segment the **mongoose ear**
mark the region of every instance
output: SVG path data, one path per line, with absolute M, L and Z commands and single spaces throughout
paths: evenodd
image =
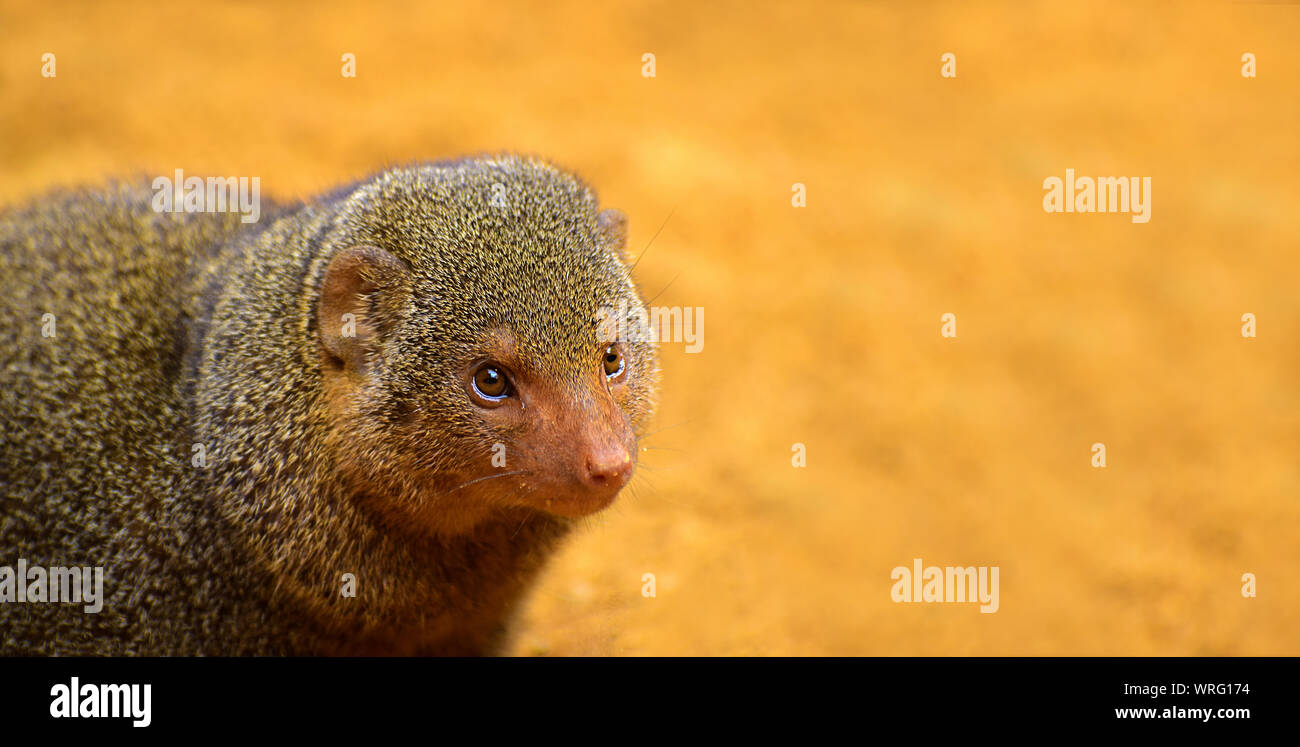
M 365 371 L 367 354 L 373 351 L 399 320 L 402 308 L 409 297 L 409 271 L 407 265 L 389 252 L 372 246 L 359 246 L 341 251 L 330 260 L 323 279 L 317 311 L 321 343 L 326 352 L 343 363 L 349 370 Z
M 621 211 L 614 209 L 607 209 L 599 213 L 597 222 L 600 233 L 605 245 L 613 249 L 625 260 L 627 259 L 627 241 L 628 237 L 627 218 Z

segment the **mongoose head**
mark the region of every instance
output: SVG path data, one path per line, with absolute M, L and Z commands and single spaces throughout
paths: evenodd
M 580 517 L 607 507 L 634 473 L 640 435 L 654 408 L 659 363 L 651 340 L 609 338 L 608 315 L 638 316 L 645 309 L 628 271 L 625 218 L 615 211 L 599 211 L 594 193 L 576 177 L 542 161 L 508 155 L 392 170 L 360 186 L 346 198 L 320 245 L 327 248 L 318 268 L 315 305 L 330 453 L 354 492 L 397 520 L 444 532 L 466 531 L 495 512 L 535 510 L 563 517 Z

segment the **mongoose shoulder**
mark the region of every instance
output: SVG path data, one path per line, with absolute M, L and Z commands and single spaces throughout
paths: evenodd
M 0 602 L 0 654 L 474 654 L 499 652 L 521 595 L 572 522 L 611 503 L 636 467 L 637 441 L 654 409 L 659 364 L 650 340 L 609 340 L 599 331 L 601 314 L 644 311 L 627 263 L 625 222 L 576 177 L 537 158 L 498 156 L 394 169 L 316 200 L 262 208 L 258 224 L 220 213 L 157 213 L 145 184 L 52 194 L 0 214 L 0 487 L 0 565 L 103 566 L 105 595 L 100 613 L 60 603 Z

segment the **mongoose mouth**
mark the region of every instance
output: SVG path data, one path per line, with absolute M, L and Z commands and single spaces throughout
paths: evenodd
M 564 496 L 544 499 L 545 506 L 538 506 L 548 513 L 567 518 L 579 518 L 596 513 L 609 507 L 616 500 L 619 490 L 614 490 L 602 493 L 579 496 Z
M 449 484 L 440 478 L 432 483 L 421 511 L 421 517 L 441 533 L 464 534 L 497 511 L 513 512 L 521 509 L 567 519 L 576 519 L 597 513 L 612 505 L 635 471 L 635 460 L 628 456 L 605 470 L 595 463 L 581 479 L 572 472 L 559 472 L 534 466 L 501 472 L 479 473 L 458 473 Z
M 587 462 L 582 470 L 578 471 L 578 480 L 553 490 L 541 489 L 530 495 L 539 497 L 531 503 L 531 507 L 555 515 L 568 518 L 578 518 L 596 513 L 611 506 L 634 472 L 635 462 L 625 450 L 608 456 L 607 461 Z

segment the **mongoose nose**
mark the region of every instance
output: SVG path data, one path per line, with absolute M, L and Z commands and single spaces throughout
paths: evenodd
M 588 453 L 585 461 L 584 480 L 590 487 L 608 490 L 617 490 L 627 483 L 633 473 L 634 467 L 630 454 L 625 448 L 618 446 L 593 451 Z

